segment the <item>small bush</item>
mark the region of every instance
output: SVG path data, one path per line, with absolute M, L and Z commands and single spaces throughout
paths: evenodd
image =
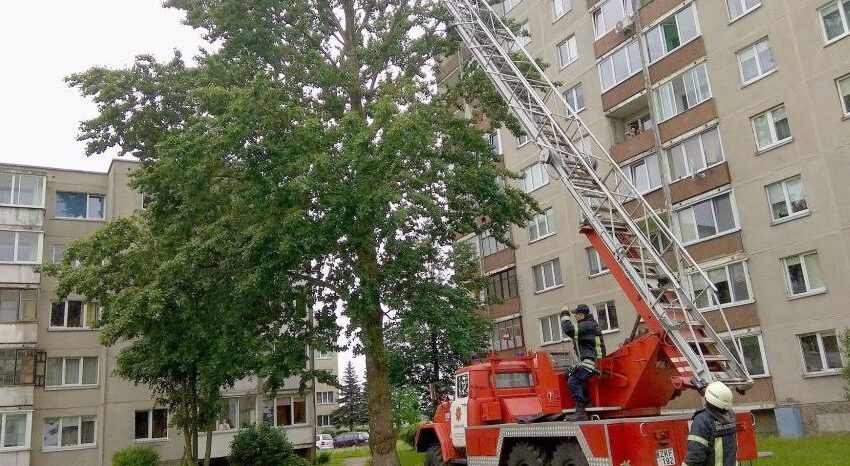
M 331 455 L 328 451 L 324 451 L 317 454 L 315 459 L 314 462 L 315 465 L 322 465 L 329 464 L 331 461 Z
M 113 466 L 157 466 L 160 460 L 159 454 L 155 451 L 149 448 L 137 446 L 131 446 L 118 451 L 114 455 L 112 461 Z
M 230 466 L 306 466 L 310 464 L 305 459 L 297 455 L 281 430 L 265 422 L 258 426 L 252 426 L 244 428 L 238 432 L 231 444 L 231 454 L 229 458 Z
M 398 434 L 398 438 L 410 446 L 415 447 L 414 443 L 416 434 L 419 428 L 419 425 L 409 425 L 399 429 Z

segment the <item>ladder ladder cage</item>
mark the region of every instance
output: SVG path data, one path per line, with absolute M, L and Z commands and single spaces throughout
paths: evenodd
M 730 350 L 694 303 L 704 295 L 721 317 L 724 332 L 734 341 L 716 286 L 679 241 L 660 214 L 653 209 L 600 142 L 568 104 L 566 100 L 497 11 L 485 0 L 442 0 L 454 18 L 456 30 L 480 67 L 503 98 L 510 111 L 539 150 L 540 160 L 551 169 L 575 201 L 586 223 L 595 230 L 613 255 L 665 331 L 665 336 L 688 364 L 695 383 L 701 387 L 717 379 L 742 391 L 753 385 L 745 365 L 740 346 L 733 343 L 735 354 Z M 702 278 L 706 287 L 694 297 L 676 270 L 684 270 Z M 672 260 L 678 265 L 675 269 L 669 265 Z

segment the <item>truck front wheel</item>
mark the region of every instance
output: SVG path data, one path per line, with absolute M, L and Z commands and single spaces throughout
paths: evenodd
M 555 450 L 552 457 L 551 466 L 588 466 L 588 463 L 581 449 L 577 443 L 573 441 L 566 441 L 559 444 Z
M 548 464 L 546 455 L 542 449 L 529 443 L 522 442 L 516 444 L 511 450 L 507 460 L 507 466 L 543 466 Z
M 426 451 L 424 466 L 443 466 L 447 465 L 443 461 L 441 448 L 439 444 L 434 444 Z

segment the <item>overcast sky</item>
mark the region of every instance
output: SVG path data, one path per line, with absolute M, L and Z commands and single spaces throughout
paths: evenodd
M 94 104 L 66 85 L 64 79 L 67 75 L 95 66 L 126 67 L 132 64 L 136 55 L 149 52 L 161 60 L 169 59 L 177 48 L 188 58 L 194 56 L 203 42 L 200 33 L 181 24 L 181 12 L 162 8 L 160 0 L 76 0 L 45 2 L 21 1 L 4 2 L 0 16 L 0 59 L 3 66 L 0 75 L 0 162 L 90 170 L 106 171 L 110 160 L 108 156 L 85 157 L 83 143 L 76 140 L 80 121 L 93 117 L 96 111 Z M 355 360 L 355 365 L 362 378 L 365 363 L 361 357 Z M 340 358 L 340 372 L 351 355 L 343 353 Z

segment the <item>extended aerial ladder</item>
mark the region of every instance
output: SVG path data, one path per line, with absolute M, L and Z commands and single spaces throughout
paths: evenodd
M 724 332 L 732 334 L 716 287 L 659 215 L 642 196 L 603 146 L 569 105 L 508 24 L 486 0 L 443 0 L 454 19 L 457 32 L 478 64 L 500 94 L 526 134 L 538 147 L 541 161 L 549 166 L 578 206 L 585 222 L 581 230 L 598 252 L 633 305 L 648 330 L 664 340 L 663 351 L 677 368 L 681 385 L 700 388 L 714 381 L 721 381 L 743 393 L 754 384 L 744 365 L 740 347 L 734 344 L 735 354 L 724 344 L 716 331 L 694 303 L 704 297 L 712 305 Z M 707 286 L 694 297 L 683 283 L 679 270 L 700 276 Z

